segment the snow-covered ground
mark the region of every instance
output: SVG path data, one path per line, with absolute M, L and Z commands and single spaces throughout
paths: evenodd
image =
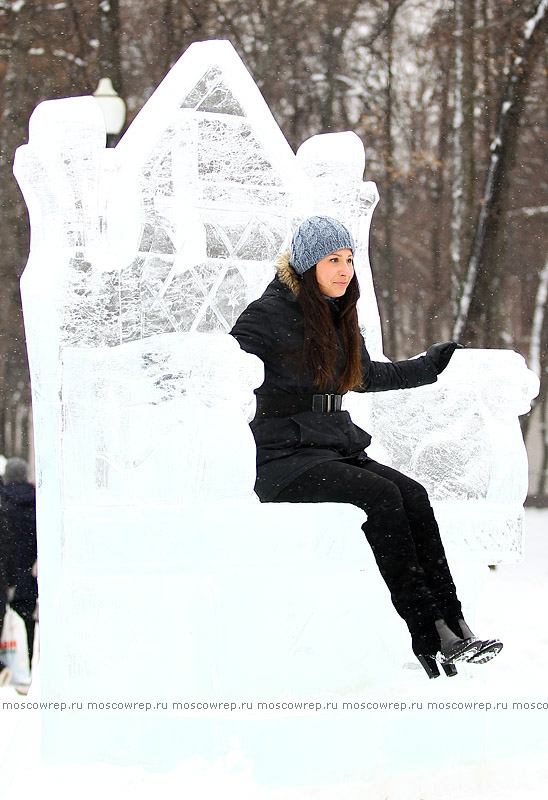
M 40 760 L 40 712 L 0 708 L 0 797 L 21 800 L 46 795 L 61 800 L 104 797 L 161 798 L 207 798 L 219 796 L 244 800 L 426 800 L 516 800 L 536 800 L 545 796 L 548 788 L 548 631 L 545 612 L 548 608 L 548 510 L 526 510 L 526 555 L 522 563 L 500 567 L 487 575 L 484 591 L 478 600 L 477 633 L 500 636 L 506 644 L 501 655 L 488 665 L 460 669 L 457 678 L 428 681 L 421 671 L 402 671 L 401 685 L 368 696 L 350 698 L 357 703 L 406 703 L 406 708 L 356 710 L 315 712 L 313 724 L 300 727 L 304 717 L 284 718 L 284 735 L 293 730 L 294 740 L 289 748 L 275 732 L 282 716 L 264 721 L 263 733 L 272 724 L 270 771 L 274 775 L 279 761 L 281 775 L 296 774 L 293 780 L 263 782 L 247 750 L 235 739 L 214 764 L 197 758 L 181 763 L 169 772 L 148 772 L 141 768 L 118 767 L 110 764 L 45 766 Z M 0 690 L 0 704 L 23 700 L 11 687 Z M 367 780 L 356 780 L 356 759 L 369 765 Z M 307 770 L 288 769 L 288 753 L 292 753 L 296 764 L 307 762 Z M 27 699 L 39 697 L 37 680 Z M 338 780 L 333 782 L 333 764 L 339 764 Z

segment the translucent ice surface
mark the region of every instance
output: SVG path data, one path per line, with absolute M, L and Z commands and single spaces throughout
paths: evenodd
M 105 150 L 104 122 L 93 97 L 47 101 L 31 117 L 29 143 L 17 151 L 15 171 L 29 207 L 33 243 L 21 284 L 32 378 L 38 485 L 42 691 L 47 699 L 104 697 L 113 686 L 120 696 L 148 696 L 159 684 L 170 697 L 241 699 L 354 691 L 391 680 L 408 656 L 404 624 L 396 617 L 359 527 L 364 517 L 355 507 L 260 504 L 253 493 L 255 452 L 247 422 L 254 412 L 253 389 L 262 383 L 262 362 L 243 352 L 227 333 L 244 307 L 258 296 L 274 275 L 273 259 L 287 246 L 295 223 L 313 213 L 330 213 L 348 223 L 357 242 L 356 262 L 361 286 L 360 319 L 372 357 L 383 358 L 378 310 L 367 255 L 370 222 L 379 196 L 373 183 L 363 181 L 364 147 L 353 133 L 316 135 L 293 154 L 241 60 L 227 41 L 193 44 L 163 81 L 114 150 Z M 519 557 L 527 465 L 518 422 L 539 385 L 515 352 L 458 352 L 437 386 L 406 392 L 354 396 L 347 401 L 356 421 L 374 433 L 372 453 L 425 481 L 431 491 L 448 545 L 470 566 Z M 65 753 L 70 738 L 91 758 L 108 738 L 99 721 L 52 718 L 48 747 Z M 127 723 L 120 717 L 109 720 L 109 740 L 125 741 Z M 151 636 L 162 645 L 161 669 L 143 644 Z
M 531 400 L 538 390 L 538 379 L 526 366 L 523 358 L 512 350 L 456 350 L 450 363 L 436 383 L 409 391 L 366 395 L 365 400 L 352 397 L 347 401 L 354 418 L 373 434 L 373 443 L 368 453 L 417 479 L 427 488 L 443 533 L 445 545 L 453 557 L 493 564 L 519 560 L 522 551 L 523 505 L 527 492 L 527 457 L 518 417 L 529 410 Z

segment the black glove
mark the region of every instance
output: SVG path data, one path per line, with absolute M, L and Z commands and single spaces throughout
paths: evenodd
M 439 343 L 431 345 L 426 352 L 433 362 L 438 374 L 440 374 L 447 366 L 454 352 L 457 348 L 462 349 L 463 345 L 452 341 Z

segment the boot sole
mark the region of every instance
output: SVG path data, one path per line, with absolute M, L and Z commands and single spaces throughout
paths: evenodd
M 482 644 L 480 640 L 472 639 L 474 640 L 465 640 L 460 644 L 451 652 L 447 654 L 439 653 L 436 658 L 442 665 L 447 664 L 453 664 L 462 661 L 468 661 L 480 651 Z
M 479 650 L 472 656 L 468 659 L 468 663 L 477 664 L 481 664 L 486 663 L 491 660 L 499 654 L 503 647 L 503 643 L 498 640 L 488 640 L 482 642 Z

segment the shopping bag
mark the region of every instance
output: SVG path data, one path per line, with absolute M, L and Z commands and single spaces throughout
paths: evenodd
M 11 684 L 27 684 L 30 680 L 26 631 L 24 623 L 20 616 L 8 605 L 6 609 L 0 640 L 0 660 L 11 670 Z

